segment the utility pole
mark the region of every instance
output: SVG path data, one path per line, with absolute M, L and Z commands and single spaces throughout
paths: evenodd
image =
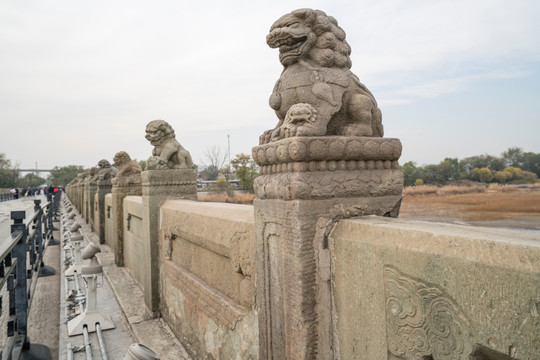
M 230 136 L 231 135 L 227 134 L 228 142 L 228 163 L 229 173 L 231 170 L 231 166 L 230 149 Z

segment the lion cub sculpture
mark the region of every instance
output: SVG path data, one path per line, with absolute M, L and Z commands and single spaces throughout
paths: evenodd
M 152 156 L 147 161 L 147 169 L 152 170 L 177 169 L 191 169 L 193 165 L 192 159 L 190 153 L 182 147 L 176 139 L 174 130 L 169 123 L 163 120 L 152 120 L 146 127 L 146 134 L 145 138 L 155 147 L 152 151 Z
M 337 21 L 320 10 L 299 9 L 281 17 L 272 26 L 266 40 L 270 48 L 279 48 L 279 57 L 284 69 L 275 86 L 269 102 L 279 118 L 276 128 L 265 132 L 260 139 L 260 145 L 289 137 L 298 136 L 319 136 L 330 135 L 383 137 L 382 116 L 375 99 L 371 93 L 350 70 L 352 64 L 350 58 L 351 49 L 345 38 L 345 32 L 338 25 Z

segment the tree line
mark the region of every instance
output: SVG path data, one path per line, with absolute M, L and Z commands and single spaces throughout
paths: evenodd
M 198 177 L 207 180 L 217 180 L 221 178 L 228 180 L 234 179 L 239 181 L 240 187 L 249 192 L 253 192 L 253 184 L 254 180 L 259 174 L 259 168 L 252 159 L 250 155 L 242 153 L 235 156 L 230 162 L 230 167 L 226 156 L 217 148 L 208 148 L 205 154 L 208 165 L 194 166 L 198 171 Z M 75 165 L 61 166 L 63 167 L 56 166 L 51 170 L 49 175 L 46 179 L 33 174 L 27 174 L 22 177 L 17 165 L 14 166 L 4 153 L 0 153 L 0 188 L 24 188 L 37 187 L 44 184 L 51 184 L 61 186 L 65 186 L 84 170 L 83 166 Z M 139 161 L 144 170 L 146 161 Z
M 502 184 L 515 183 L 529 183 L 536 182 L 540 176 L 540 153 L 524 152 L 520 147 L 512 147 L 502 153 L 500 157 L 485 154 L 465 158 L 461 160 L 454 158 L 446 158 L 438 164 L 433 164 L 422 166 L 417 166 L 415 162 L 410 161 L 399 167 L 403 173 L 405 186 L 415 186 L 426 184 L 430 184 L 443 185 L 449 182 L 460 180 L 467 180 L 488 183 L 498 183 Z
M 5 153 L 0 153 L 0 188 L 31 188 L 46 184 L 52 184 L 60 186 L 64 186 L 85 169 L 82 166 L 72 165 L 61 167 L 55 166 L 50 172 L 49 176 L 45 178 L 39 176 L 31 173 L 22 176 L 17 164 L 16 166 L 12 164 L 11 160 L 7 159 Z

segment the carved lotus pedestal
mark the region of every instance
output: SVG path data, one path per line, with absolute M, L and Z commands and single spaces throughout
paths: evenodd
M 141 196 L 142 192 L 141 183 L 141 177 L 138 173 L 134 175 L 118 177 L 116 177 L 112 181 L 112 205 L 113 227 L 113 235 L 114 233 L 113 245 L 115 256 L 115 263 L 119 266 L 124 266 L 124 249 L 123 242 L 124 244 L 123 223 L 123 201 L 126 196 Z
M 324 137 L 301 137 L 289 138 L 256 147 L 252 151 L 254 160 L 261 166 L 261 175 L 255 180 L 255 210 L 257 265 L 257 296 L 259 308 L 260 359 L 333 359 L 333 337 L 332 302 L 330 280 L 330 254 L 327 238 L 335 220 L 354 216 L 375 215 L 397 217 L 399 210 L 404 179 L 398 168 L 398 160 L 401 154 L 401 144 L 398 139 L 363 137 L 328 136 Z
M 97 180 L 97 204 L 99 217 L 96 221 L 98 222 L 98 228 L 97 232 L 99 236 L 99 240 L 100 244 L 105 244 L 105 216 L 106 212 L 105 205 L 105 195 L 111 192 L 112 188 L 112 184 L 110 179 Z
M 144 267 L 144 283 L 143 285 L 146 305 L 151 312 L 157 312 L 159 309 L 159 249 L 159 207 L 165 200 L 178 199 L 197 200 L 196 175 L 196 170 L 190 169 L 169 169 L 165 170 L 150 170 L 141 172 L 142 180 L 143 230 L 144 234 L 143 253 L 149 255 L 144 258 L 145 263 L 139 265 Z

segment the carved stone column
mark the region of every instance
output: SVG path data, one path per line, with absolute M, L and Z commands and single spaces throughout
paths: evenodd
M 82 190 L 82 213 L 81 211 L 82 216 L 87 224 L 89 223 L 88 211 L 89 209 L 88 188 L 89 188 L 88 179 L 86 179 L 83 185 Z
M 85 179 L 84 174 L 79 174 L 79 182 L 77 188 L 77 205 L 76 205 L 78 210 L 81 215 L 83 214 L 83 203 L 84 185 Z
M 142 185 L 143 195 L 142 199 L 143 209 L 143 225 L 145 236 L 145 242 L 143 246 L 144 253 L 149 255 L 145 257 L 146 263 L 141 265 L 145 268 L 144 290 L 145 294 L 145 302 L 148 308 L 153 312 L 159 310 L 159 224 L 160 205 L 167 199 L 180 199 L 197 200 L 196 177 L 196 170 L 192 169 L 169 169 L 167 170 L 150 170 L 142 172 Z
M 259 311 L 259 333 L 260 359 L 333 359 L 333 334 L 330 253 L 326 239 L 335 219 L 371 214 L 396 217 L 399 211 L 403 182 L 403 175 L 398 169 L 398 160 L 401 154 L 401 144 L 398 139 L 366 137 L 325 136 L 321 137 L 295 137 L 283 139 L 253 148 L 253 158 L 261 167 L 261 175 L 255 180 L 255 189 L 257 196 L 254 203 L 255 211 L 257 266 L 257 300 Z
M 112 183 L 110 179 L 101 179 L 97 181 L 97 195 L 98 193 L 97 202 L 99 219 L 97 219 L 99 227 L 98 230 L 99 241 L 101 245 L 105 243 L 105 217 L 106 213 L 105 204 L 105 195 L 112 192 Z
M 143 227 L 146 241 L 143 245 L 144 252 L 150 256 L 145 257 L 146 262 L 143 266 L 145 270 L 144 284 L 145 302 L 150 311 L 155 312 L 159 310 L 160 254 L 159 250 L 160 206 L 166 199 L 178 199 L 197 200 L 196 175 L 196 170 L 192 169 L 193 165 L 190 153 L 181 146 L 175 137 L 175 131 L 169 123 L 163 120 L 153 120 L 147 124 L 145 137 L 154 147 L 151 155 L 147 161 L 147 171 L 142 172 L 143 195 L 142 199 L 143 209 Z
M 75 196 L 74 201 L 75 208 L 78 210 L 79 214 L 81 214 L 81 205 L 80 207 L 81 201 L 80 196 L 82 183 L 80 177 L 79 180 L 76 185 L 74 193 Z
M 114 237 L 113 244 L 115 256 L 115 263 L 119 266 L 124 266 L 124 248 L 123 244 L 124 242 L 123 205 L 123 201 L 126 196 L 142 196 L 141 179 L 140 173 L 127 176 L 118 176 L 113 179 L 112 192 L 113 231 Z
M 94 209 L 95 208 L 94 203 L 95 195 L 97 192 L 97 180 L 91 179 L 92 180 L 88 181 L 87 188 L 87 221 L 90 225 L 91 229 L 94 229 L 94 218 L 95 214 Z
M 97 202 L 96 206 L 98 214 L 98 219 L 93 219 L 97 223 L 95 227 L 99 237 L 100 244 L 106 243 L 105 232 L 105 220 L 106 216 L 105 201 L 105 195 L 112 192 L 112 183 L 111 179 L 115 177 L 118 173 L 117 169 L 112 167 L 109 161 L 105 159 L 103 159 L 98 162 L 98 168 L 96 184 L 97 184 Z

